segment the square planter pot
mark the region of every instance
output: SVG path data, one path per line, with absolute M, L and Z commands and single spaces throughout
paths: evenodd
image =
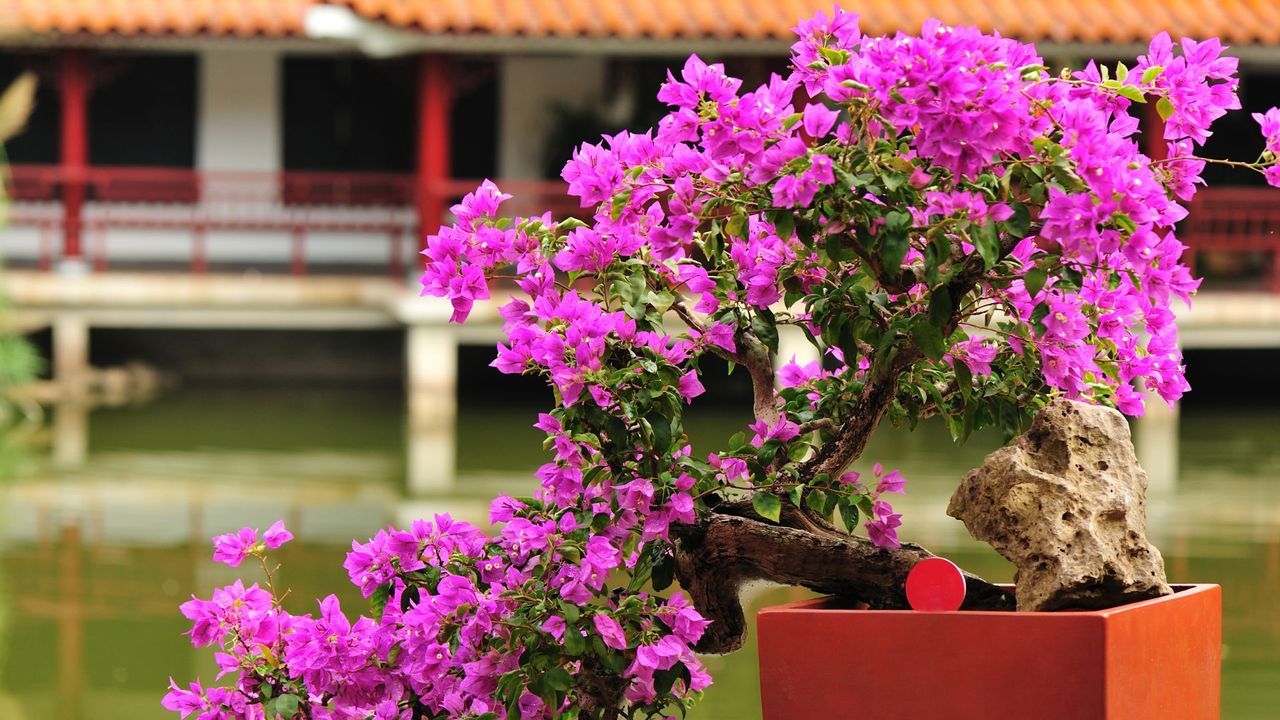
M 872 611 L 843 608 L 831 597 L 762 609 L 758 618 L 763 720 L 855 719 L 898 720 L 1217 720 L 1220 716 L 1221 588 L 1216 585 L 1176 585 L 1173 595 L 1100 611 L 1065 611 L 1044 613 Z

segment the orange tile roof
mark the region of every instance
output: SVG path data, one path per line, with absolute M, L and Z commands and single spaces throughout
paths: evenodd
M 66 34 L 268 36 L 302 35 L 304 12 L 318 0 L 0 0 L 0 29 L 7 31 L 24 30 L 28 32 Z
M 726 40 L 787 41 L 796 20 L 832 6 L 832 0 L 327 0 L 346 5 L 365 17 L 432 34 L 546 38 L 615 38 L 627 40 Z M 879 33 L 916 29 L 926 17 L 936 17 L 949 24 L 970 24 L 1029 40 L 1092 43 L 1139 43 L 1161 28 L 1176 36 L 1219 37 L 1232 44 L 1280 44 L 1280 0 L 845 0 L 843 6 L 861 13 L 864 32 Z M 0 28 L 69 34 L 300 35 L 306 9 L 325 0 L 0 0 Z
M 715 39 L 790 40 L 796 20 L 833 7 L 833 0 L 340 0 L 361 14 L 397 26 L 444 34 L 476 34 L 497 36 L 572 37 L 638 39 Z M 841 6 L 860 13 L 864 32 L 875 34 L 917 29 L 926 18 L 934 17 L 953 25 L 975 25 L 986 31 L 998 29 L 1005 35 L 1040 41 L 1096 43 L 1145 42 L 1154 31 L 1169 30 L 1174 36 L 1219 37 L 1233 44 L 1280 44 L 1280 0 L 846 0 Z

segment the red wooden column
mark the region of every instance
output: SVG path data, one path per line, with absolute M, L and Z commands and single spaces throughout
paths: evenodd
M 88 59 L 82 50 L 67 50 L 60 55 L 59 89 L 61 104 L 61 171 L 63 183 L 62 194 L 64 213 L 63 261 L 75 263 L 82 259 L 82 212 L 85 199 L 88 161 L 88 101 L 90 84 Z
M 450 176 L 450 119 L 454 92 L 447 56 L 432 53 L 420 56 L 418 80 L 418 148 L 416 202 L 419 225 L 419 248 L 425 248 L 426 236 L 437 231 L 445 214 L 447 197 L 443 188 Z
M 1148 101 L 1143 107 L 1143 115 L 1141 125 L 1143 151 L 1153 160 L 1165 160 L 1168 156 L 1168 144 L 1164 138 L 1165 122 L 1160 116 L 1157 107 L 1156 96 L 1148 96 Z

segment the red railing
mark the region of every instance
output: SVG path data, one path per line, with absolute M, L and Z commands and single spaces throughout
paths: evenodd
M 212 231 L 251 231 L 288 233 L 291 245 L 290 272 L 307 273 L 306 241 L 309 234 L 338 232 L 382 236 L 388 240 L 388 271 L 400 277 L 406 242 L 416 244 L 420 230 L 414 212 L 418 191 L 417 178 L 410 174 L 384 173 L 199 171 L 188 169 L 125 167 L 93 167 L 76 172 L 56 166 L 18 165 L 10 169 L 11 223 L 40 228 L 40 265 L 49 267 L 56 255 L 64 219 L 58 202 L 63 186 L 75 182 L 85 187 L 89 203 L 83 220 L 90 257 L 99 271 L 110 267 L 105 231 L 115 229 L 175 229 L 189 232 L 191 270 L 204 273 L 208 267 L 208 234 Z M 1196 195 L 1179 235 L 1192 252 L 1253 252 L 1269 254 L 1272 265 L 1268 281 L 1274 292 L 1280 292 L 1280 191 L 1268 188 L 1205 188 Z M 559 181 L 499 180 L 500 188 L 514 196 L 503 208 L 505 214 L 528 215 L 549 211 L 557 218 L 587 214 Z M 428 190 L 446 199 L 446 207 L 479 184 L 479 180 L 449 179 Z
M 106 231 L 120 229 L 170 229 L 190 232 L 190 270 L 199 273 L 207 272 L 210 231 L 247 231 L 287 233 L 290 239 L 290 273 L 305 274 L 311 265 L 306 254 L 307 237 L 314 233 L 372 234 L 388 239 L 388 270 L 394 277 L 402 276 L 406 240 L 416 246 L 420 223 L 414 213 L 419 192 L 415 175 L 387 173 L 197 171 L 189 169 L 122 167 L 96 167 L 75 171 L 56 166 L 20 165 L 11 167 L 10 195 L 15 202 L 10 218 L 13 224 L 40 228 L 39 265 L 51 268 L 65 221 L 59 201 L 64 187 L 73 184 L 85 187 L 88 202 L 82 221 L 88 253 L 97 271 L 110 267 Z M 503 209 L 509 214 L 531 214 L 550 210 L 557 218 L 584 213 L 561 182 L 517 180 L 499 183 L 515 197 Z M 448 205 L 478 185 L 480 181 L 451 179 L 428 189 Z
M 1180 229 L 1180 239 L 1187 245 L 1191 254 L 1208 251 L 1223 252 L 1255 252 L 1269 255 L 1270 268 L 1266 281 L 1272 293 L 1280 293 L 1280 190 L 1269 188 L 1204 188 L 1197 193 L 1189 208 L 1189 215 Z

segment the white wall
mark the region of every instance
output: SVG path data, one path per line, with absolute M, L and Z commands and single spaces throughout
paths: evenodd
M 200 57 L 196 160 L 198 168 L 222 170 L 279 170 L 282 159 L 281 130 L 281 84 L 282 60 L 279 51 L 249 48 L 245 49 L 213 49 L 202 52 Z
M 551 57 L 507 55 L 500 62 L 498 176 L 502 178 L 529 179 L 540 177 L 543 158 L 544 139 L 552 127 L 552 109 L 558 102 L 577 108 L 599 101 L 604 92 L 606 59 L 600 56 Z

